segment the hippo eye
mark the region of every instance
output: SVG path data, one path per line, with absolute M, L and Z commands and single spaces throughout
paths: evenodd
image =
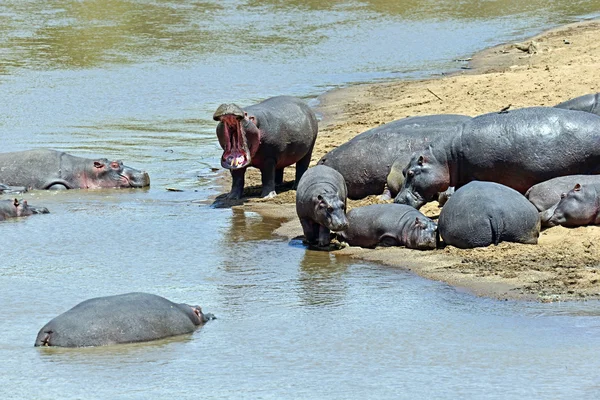
M 114 161 L 112 163 L 111 161 L 110 167 L 113 169 L 120 169 L 120 164 L 118 162 Z
M 330 213 L 332 213 L 334 211 L 333 207 L 329 206 L 331 207 L 327 207 L 327 211 Z
M 413 170 L 409 170 L 407 174 L 409 176 L 407 177 L 412 177 L 414 176 L 414 172 Z

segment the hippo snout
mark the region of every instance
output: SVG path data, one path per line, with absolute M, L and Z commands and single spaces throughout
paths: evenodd
M 128 180 L 131 187 L 138 188 L 150 186 L 150 179 L 149 174 L 145 171 L 140 171 L 132 169 L 128 169 L 130 170 L 124 171 L 124 173 Z

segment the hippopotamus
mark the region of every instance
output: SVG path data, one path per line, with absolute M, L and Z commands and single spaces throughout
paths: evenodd
M 399 194 L 395 197 L 395 202 L 419 208 L 450 187 L 457 189 L 473 180 L 492 181 L 512 188 L 523 194 L 533 185 L 558 176 L 577 174 L 592 174 L 600 172 L 600 117 L 594 114 L 549 107 L 531 107 L 500 113 L 485 114 L 474 118 L 464 124 L 460 133 L 447 138 L 441 137 L 430 145 L 428 149 L 414 153 L 404 170 L 406 179 Z
M 150 182 L 148 173 L 125 166 L 120 160 L 110 161 L 106 158 L 92 159 L 74 156 L 64 152 L 48 149 L 36 149 L 26 151 L 6 153 L 0 153 L 0 182 L 7 185 L 24 186 L 29 189 L 87 189 L 110 188 L 137 188 L 149 186 Z
M 408 248 L 424 250 L 436 248 L 436 241 L 437 227 L 436 223 L 414 208 L 406 205 L 390 204 L 373 204 L 350 210 L 347 215 L 349 225 L 347 229 L 337 234 L 338 238 L 350 245 L 371 248 L 378 246 L 404 246 Z
M 593 185 L 580 184 L 578 183 L 570 191 L 562 194 L 560 201 L 553 206 L 540 213 L 541 222 L 543 226 L 548 226 L 548 227 L 560 225 L 568 227 L 572 227 L 588 225 L 596 225 L 600 224 L 600 192 L 597 186 Z
M 592 113 L 600 116 L 600 93 L 595 94 L 587 94 L 561 103 L 556 105 L 555 107 L 565 109 L 581 111 Z
M 537 209 L 521 194 L 512 188 L 493 182 L 473 181 L 458 189 L 448 200 L 440 212 L 438 223 L 438 230 L 445 244 L 461 248 L 487 247 L 492 244 L 496 245 L 503 241 L 531 244 L 537 244 L 540 230 L 540 219 Z
M 600 191 L 600 175 L 568 175 L 551 179 L 537 184 L 528 189 L 524 196 L 541 212 L 550 208 L 560 201 L 561 195 L 569 191 L 577 184 L 588 186 L 593 186 Z
M 349 225 L 345 214 L 346 210 L 347 190 L 343 175 L 328 166 L 318 165 L 307 170 L 300 180 L 296 194 L 296 209 L 306 240 L 310 244 L 317 244 L 323 247 L 330 244 L 330 233 L 346 229 Z
M 23 193 L 27 191 L 27 188 L 23 186 L 10 186 L 0 183 L 0 194 L 18 194 Z
M 146 293 L 136 292 L 111 296 L 94 298 L 84 301 L 48 322 L 39 332 L 35 341 L 35 346 L 86 347 L 150 341 L 168 337 L 190 333 L 209 320 L 215 317 L 211 314 L 204 314 L 199 306 L 191 306 L 183 303 L 177 304 L 157 295 Z
M 412 153 L 417 150 L 423 149 L 431 142 L 441 136 L 451 136 L 459 132 L 464 122 L 471 120 L 469 116 L 450 114 L 411 117 L 393 121 L 364 132 L 329 152 L 319 160 L 317 164 L 326 165 L 335 169 L 343 175 L 348 188 L 348 198 L 353 199 L 361 199 L 370 195 L 382 194 L 387 183 L 392 196 L 396 195 L 404 179 L 401 171 L 410 159 Z M 398 166 L 390 174 L 390 170 L 393 164 Z
M 8 218 L 29 216 L 35 214 L 49 213 L 48 209 L 44 207 L 39 207 L 29 206 L 26 200 L 19 200 L 15 198 L 14 200 L 0 200 L 0 222 Z
M 296 163 L 295 187 L 309 165 L 318 130 L 317 118 L 311 108 L 300 99 L 288 96 L 271 97 L 258 104 L 249 106 L 243 109 L 235 104 L 221 104 L 213 115 L 214 120 L 219 122 L 216 129 L 218 140 L 224 151 L 221 158 L 221 166 L 230 170 L 232 177 L 232 187 L 227 199 L 240 199 L 243 193 L 245 172 L 248 167 L 252 166 L 261 170 L 262 190 L 261 197 L 272 197 L 276 195 L 275 185 L 283 182 L 283 168 Z

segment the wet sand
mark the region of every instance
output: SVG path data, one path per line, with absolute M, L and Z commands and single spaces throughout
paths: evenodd
M 600 69 L 600 21 L 587 21 L 551 30 L 518 44 L 510 43 L 491 48 L 474 55 L 469 64 L 469 69 L 431 79 L 359 85 L 330 92 L 322 96 L 319 111 L 323 116 L 311 166 L 327 152 L 362 132 L 387 122 L 410 116 L 449 113 L 465 114 L 472 116 L 500 110 L 509 105 L 513 108 L 533 106 L 550 106 L 581 95 L 600 91 L 600 81 L 597 77 Z M 462 250 L 450 246 L 432 251 L 421 251 L 402 248 L 379 248 L 372 250 L 350 247 L 333 252 L 340 257 L 353 257 L 410 270 L 424 277 L 445 282 L 478 295 L 504 299 L 517 299 L 541 301 L 600 299 L 600 239 L 600 225 L 571 229 L 555 227 L 542 231 L 538 245 L 507 243 L 478 249 Z M 245 196 L 252 196 L 237 207 L 264 215 L 288 220 L 273 234 L 290 238 L 303 234 L 295 212 L 295 192 L 286 188 L 273 200 L 251 198 L 259 194 L 260 174 L 252 168 L 247 175 Z M 437 204 L 431 202 L 420 211 L 431 217 L 439 215 Z M 375 196 L 359 201 L 349 201 L 349 208 L 381 201 Z M 294 168 L 286 168 L 285 181 L 293 181 Z

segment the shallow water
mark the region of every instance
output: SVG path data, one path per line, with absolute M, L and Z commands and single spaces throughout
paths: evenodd
M 280 93 L 300 96 L 315 105 L 318 94 L 333 87 L 380 79 L 421 77 L 461 67 L 454 61 L 484 47 L 525 37 L 548 27 L 598 14 L 600 1 L 485 1 L 336 1 L 88 1 L 14 0 L 0 2 L 0 134 L 3 152 L 48 146 L 82 156 L 106 156 L 150 172 L 153 186 L 146 190 L 39 192 L 23 195 L 31 204 L 49 207 L 51 214 L 1 223 L 0 304 L 4 312 L 0 324 L 0 392 L 7 398 L 394 398 L 596 398 L 600 390 L 597 377 L 600 310 L 597 302 L 565 304 L 535 304 L 486 300 L 396 269 L 306 250 L 270 235 L 280 222 L 239 210 L 211 208 L 209 198 L 223 191 L 216 183 L 219 153 L 211 116 L 219 103 L 235 101 L 243 106 Z M 87 298 L 143 290 L 177 301 L 198 304 L 218 317 L 192 335 L 152 343 L 93 349 L 34 349 L 35 335 L 47 321 Z M 184 192 L 165 191 L 170 186 Z

